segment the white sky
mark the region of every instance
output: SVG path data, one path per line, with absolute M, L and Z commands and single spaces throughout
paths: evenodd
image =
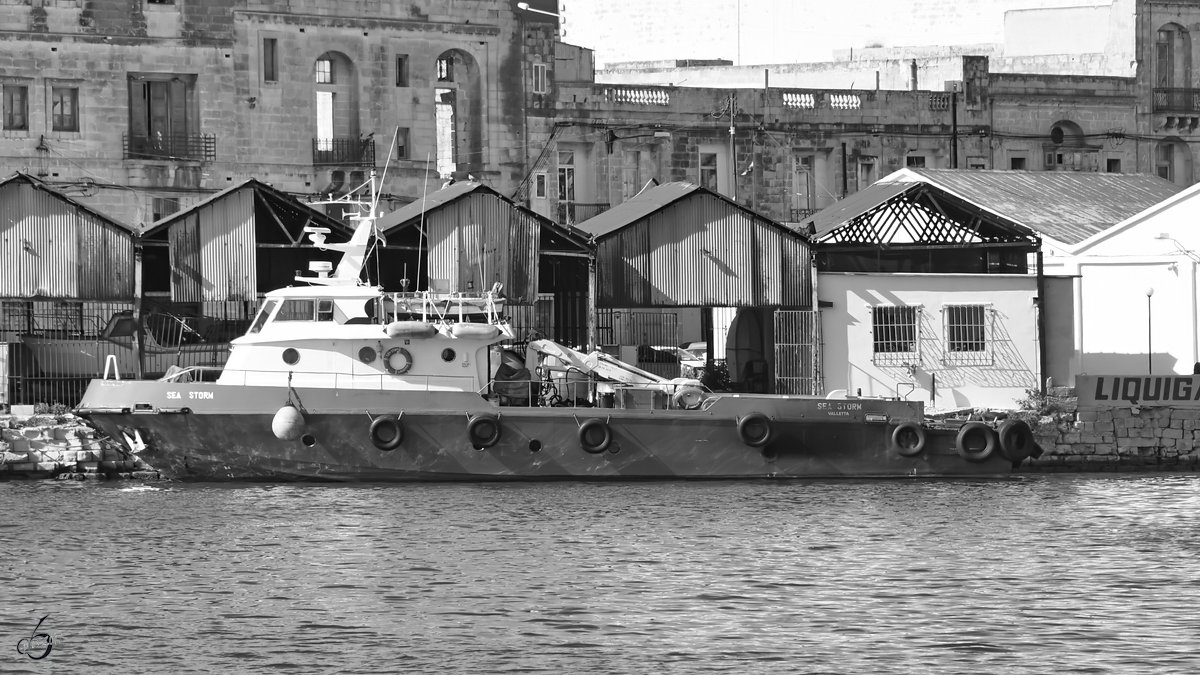
M 739 65 L 830 61 L 835 50 L 858 49 L 873 43 L 889 46 L 962 45 L 1004 42 L 1004 11 L 1012 9 L 1112 4 L 1101 0 L 560 0 L 560 11 L 565 18 L 563 42 L 595 49 L 597 66 L 624 61 L 676 59 L 728 59 Z

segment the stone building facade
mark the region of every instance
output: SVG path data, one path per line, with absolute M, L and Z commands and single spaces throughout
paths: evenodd
M 239 0 L 0 0 L 0 89 L 3 93 L 3 118 L 0 122 L 0 172 L 26 171 L 79 196 L 105 212 L 137 226 L 147 224 L 205 196 L 252 177 L 293 194 L 340 193 L 387 167 L 383 190 L 397 205 L 440 185 L 437 176 L 459 174 L 502 186 L 518 183 L 525 163 L 526 63 L 553 63 L 552 40 L 522 40 L 521 26 L 528 23 L 509 2 L 419 2 Z
M 1037 15 L 1019 15 L 1021 60 L 981 47 L 980 54 L 878 51 L 873 82 L 851 78 L 843 88 L 805 82 L 815 72 L 828 84 L 833 68 L 778 68 L 775 82 L 764 67 L 704 63 L 657 69 L 658 84 L 598 80 L 592 51 L 563 42 L 558 2 L 539 0 L 526 9 L 509 0 L 403 3 L 260 0 L 0 0 L 0 172 L 25 171 L 126 222 L 141 226 L 250 177 L 297 196 L 344 192 L 378 171 L 387 211 L 421 197 L 450 177 L 476 179 L 562 223 L 576 223 L 627 199 L 650 182 L 690 181 L 705 185 L 777 221 L 794 223 L 900 167 L 1157 173 L 1183 185 L 1195 182 L 1191 145 L 1200 117 L 1191 34 L 1200 28 L 1200 1 L 1116 0 L 1106 15 L 1087 25 L 1111 27 L 1106 39 L 1074 40 L 1080 50 L 1116 45 L 1110 53 L 1082 53 L 1060 58 L 1032 53 Z M 862 69 L 862 54 L 845 68 Z

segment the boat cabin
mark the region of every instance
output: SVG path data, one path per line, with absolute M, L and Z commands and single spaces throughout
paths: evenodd
M 482 295 L 415 293 L 381 293 L 377 288 L 357 286 L 291 287 L 269 293 L 246 334 L 232 341 L 232 351 L 219 381 L 223 383 L 364 389 L 485 392 L 500 362 L 498 349 L 492 345 L 513 339 L 511 328 L 498 312 L 504 301 L 491 291 Z

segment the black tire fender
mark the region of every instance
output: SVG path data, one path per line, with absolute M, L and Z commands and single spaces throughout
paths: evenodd
M 923 451 L 927 441 L 925 430 L 920 424 L 913 422 L 904 422 L 894 429 L 891 437 L 893 445 L 901 456 L 908 457 L 915 457 Z
M 977 421 L 970 421 L 961 426 L 956 436 L 955 446 L 958 453 L 963 459 L 973 462 L 982 462 L 989 458 L 995 450 L 997 445 L 997 438 L 993 429 L 987 424 Z M 979 439 L 983 441 L 982 448 L 978 443 Z
M 738 433 L 743 442 L 750 447 L 763 447 L 771 441 L 773 434 L 772 426 L 769 418 L 761 413 L 755 412 L 747 415 L 739 420 L 737 424 Z
M 1012 462 L 1019 462 L 1034 455 L 1036 448 L 1036 442 L 1032 430 L 1025 421 L 1017 419 L 1007 419 L 999 428 L 997 433 L 1001 455 Z
M 589 418 L 579 426 L 578 435 L 579 443 L 584 450 L 590 453 L 596 454 L 604 452 L 612 442 L 612 433 L 608 423 L 599 418 Z M 592 438 L 598 428 L 600 435 L 599 441 Z
M 404 437 L 404 428 L 399 419 L 390 415 L 384 415 L 374 419 L 371 423 L 369 432 L 372 443 L 380 450 L 390 451 L 400 446 Z
M 467 428 L 468 437 L 473 446 L 478 449 L 490 448 L 497 443 L 501 435 L 501 425 L 498 417 L 489 413 L 485 413 L 471 416 Z

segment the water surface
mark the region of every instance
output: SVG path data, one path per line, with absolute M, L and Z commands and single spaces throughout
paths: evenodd
M 0 672 L 177 673 L 245 672 L 320 673 L 428 672 L 433 673 L 1058 673 L 1200 672 L 1195 638 L 1200 632 L 1200 476 L 1186 475 L 1090 476 L 1037 475 L 986 481 L 950 480 L 334 485 L 0 482 L 0 598 Z M 48 613 L 41 630 L 57 640 L 51 655 L 38 662 L 18 654 L 14 647 Z

